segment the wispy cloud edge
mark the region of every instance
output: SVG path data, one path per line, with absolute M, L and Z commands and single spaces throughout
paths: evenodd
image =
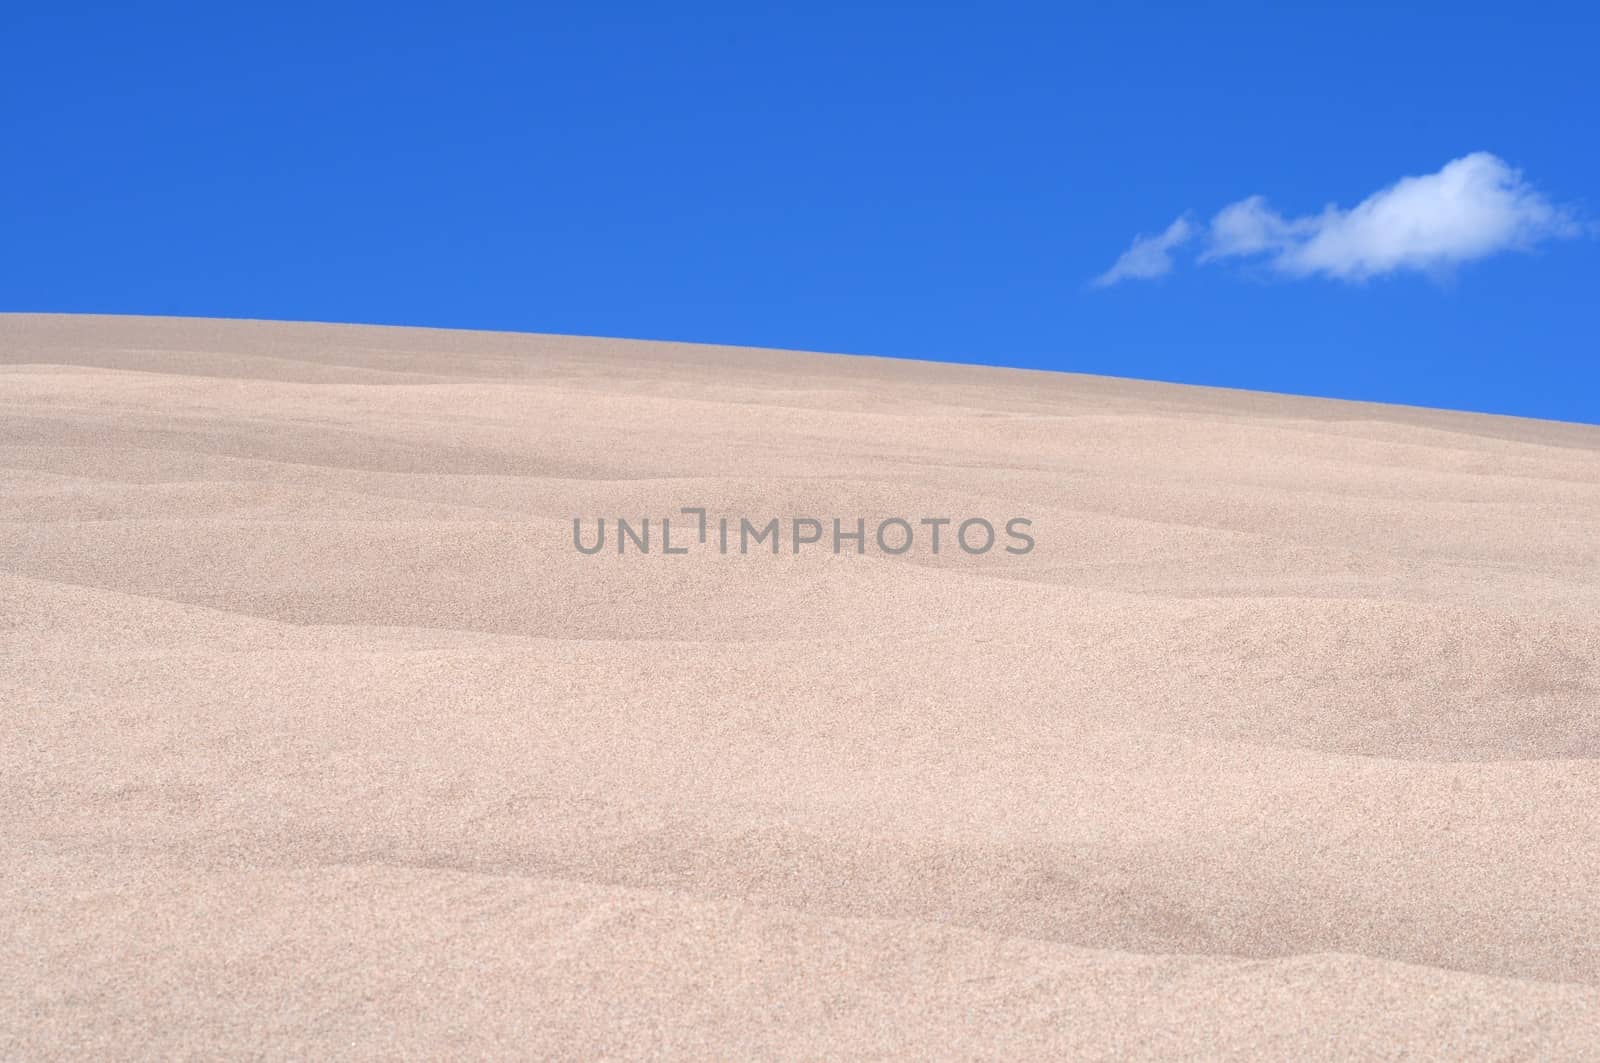
M 1173 267 L 1173 251 L 1196 235 L 1195 228 L 1185 215 L 1179 217 L 1161 233 L 1156 235 L 1137 234 L 1130 246 L 1106 272 L 1096 277 L 1091 283 L 1097 287 L 1105 287 L 1126 279 L 1149 279 L 1169 273 Z

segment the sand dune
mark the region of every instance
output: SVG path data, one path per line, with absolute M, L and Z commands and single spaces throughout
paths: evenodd
M 1057 374 L 672 344 L 350 326 L 0 315 L 0 974 L 0 1057 L 678 1057 L 1600 1057 L 1600 428 Z M 792 518 L 906 519 L 923 538 L 907 553 L 791 546 Z M 720 554 L 682 507 L 782 526 L 780 549 Z M 1031 519 L 1031 551 L 966 553 L 950 540 L 962 519 Z M 616 553 L 616 517 L 653 521 L 652 551 Z M 613 535 L 593 557 L 573 548 L 574 516 Z M 941 552 L 929 551 L 920 517 L 950 517 Z M 661 517 L 689 554 L 660 552 Z

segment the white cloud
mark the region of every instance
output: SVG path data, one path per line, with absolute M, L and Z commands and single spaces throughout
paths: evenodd
M 1582 228 L 1569 213 L 1551 203 L 1527 184 L 1519 172 L 1491 153 L 1479 152 L 1454 160 L 1433 174 L 1403 178 L 1347 210 L 1331 205 L 1318 214 L 1289 218 L 1272 209 L 1262 196 L 1253 196 L 1226 206 L 1211 220 L 1201 261 L 1260 256 L 1275 270 L 1296 277 L 1320 275 L 1354 281 L 1403 270 L 1438 274 L 1464 263 L 1506 251 L 1528 249 L 1544 240 L 1578 235 Z M 1180 239 L 1148 251 L 1140 239 L 1097 283 L 1163 274 L 1172 267 L 1170 250 Z M 1133 258 L 1138 254 L 1154 257 L 1153 262 Z
M 1186 217 L 1179 217 L 1163 233 L 1153 236 L 1137 235 L 1128 250 L 1123 253 L 1108 271 L 1096 278 L 1093 283 L 1097 286 L 1106 286 L 1125 279 L 1148 279 L 1167 274 L 1173 267 L 1172 251 L 1194 236 L 1194 228 Z
M 1270 209 L 1262 196 L 1253 196 L 1223 208 L 1213 219 L 1210 226 L 1208 247 L 1199 260 L 1204 262 L 1223 257 L 1247 255 L 1270 251 L 1280 253 L 1305 237 L 1316 224 L 1312 219 L 1287 220 Z

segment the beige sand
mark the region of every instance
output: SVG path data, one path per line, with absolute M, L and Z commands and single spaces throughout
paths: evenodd
M 383 328 L 122 318 L 0 316 L 0 1057 L 1147 1057 L 1396 1055 L 1600 1059 L 1600 428 L 1062 375 L 683 345 Z M 694 504 L 732 515 L 1032 517 L 1030 555 L 940 553 L 582 556 L 572 547 L 572 517 L 669 515 Z

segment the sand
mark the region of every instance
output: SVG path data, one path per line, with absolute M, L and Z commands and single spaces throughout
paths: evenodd
M 1058 374 L 690 345 L 390 328 L 135 318 L 10 315 L 0 317 L 0 1050 L 4 1058 L 879 1058 L 1600 1057 L 1600 428 Z M 682 506 L 755 519 L 930 517 L 1032 520 L 1028 553 L 815 548 L 722 553 L 696 540 Z M 669 517 L 684 555 L 576 551 L 574 519 Z

